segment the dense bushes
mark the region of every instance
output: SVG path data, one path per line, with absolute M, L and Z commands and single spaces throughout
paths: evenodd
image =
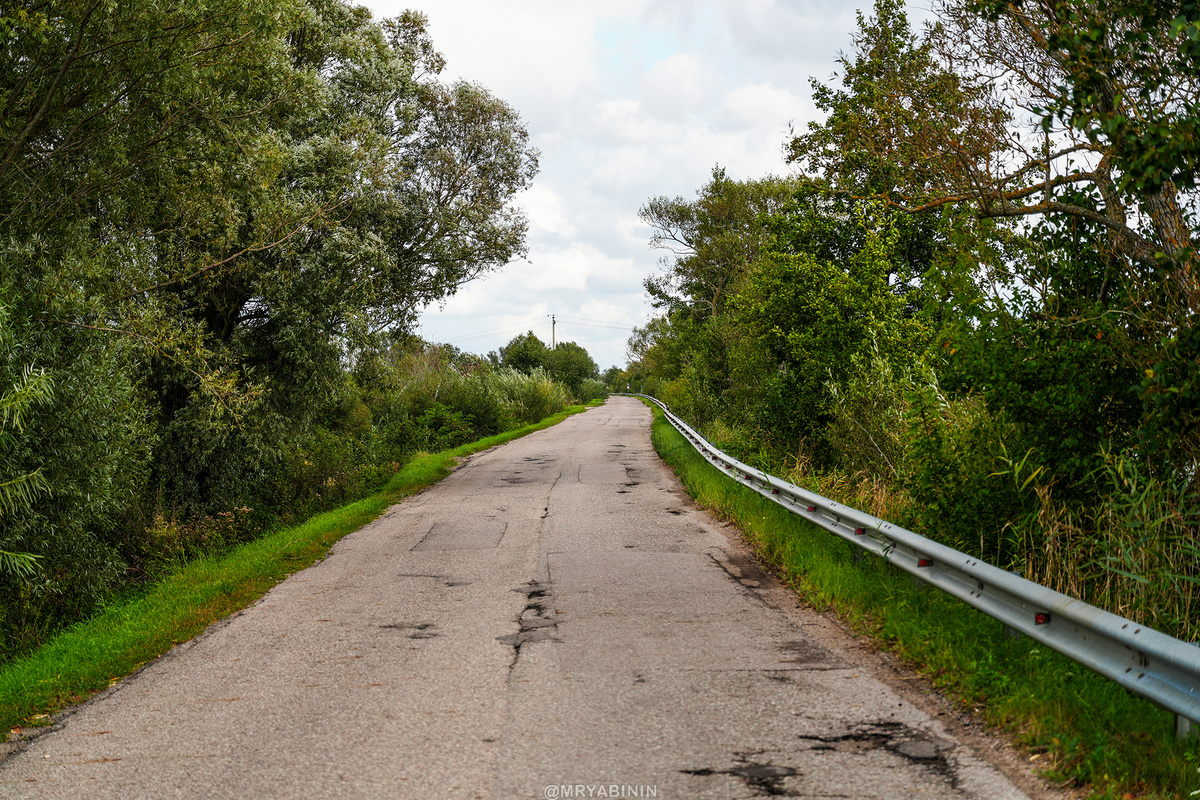
M 135 461 L 126 475 L 107 477 L 97 486 L 94 466 L 81 462 L 75 501 L 63 503 L 61 515 L 9 516 L 17 532 L 36 525 L 42 542 L 56 542 L 55 549 L 42 549 L 34 571 L 0 573 L 0 661 L 26 651 L 55 630 L 92 612 L 109 597 L 161 576 L 196 556 L 212 555 L 252 539 L 283 522 L 291 522 L 364 495 L 383 484 L 417 454 L 443 450 L 544 419 L 564 409 L 573 399 L 567 387 L 535 368 L 530 374 L 492 365 L 448 348 L 414 340 L 362 355 L 354 369 L 345 373 L 302 428 L 279 421 L 253 427 L 245 424 L 221 429 L 223 435 L 200 436 L 206 420 L 196 420 L 185 446 L 163 446 L 184 428 L 167 426 L 157 440 L 132 415 L 125 434 L 161 448 L 160 466 L 177 471 L 175 479 L 140 484 Z M 0 446 L 17 464 L 21 454 L 3 433 L 20 423 L 15 394 L 0 409 Z M 128 388 L 125 394 L 108 393 L 118 404 L 82 407 L 91 414 L 132 414 L 138 393 Z M 31 389 L 22 403 L 80 403 L 73 386 L 56 386 L 38 396 Z M 66 411 L 57 448 L 70 448 L 73 427 Z M 593 379 L 584 398 L 601 395 L 603 390 Z M 88 491 L 93 499 L 111 497 L 108 505 L 88 505 Z M 8 546 L 16 550 L 24 540 L 10 537 Z M 206 497 L 204 505 L 179 500 Z
M 443 363 L 444 387 L 402 393 L 414 372 L 387 363 L 387 344 L 411 328 L 422 308 L 524 254 L 527 220 L 512 200 L 536 176 L 538 157 L 518 112 L 475 82 L 442 80 L 444 62 L 416 11 L 381 21 L 346 0 L 216 0 L 199 4 L 18 2 L 0 8 L 0 279 L 0 658 L 22 650 L 49 631 L 81 617 L 133 580 L 157 574 L 175 562 L 244 539 L 274 521 L 328 506 L 377 485 L 413 452 L 465 441 L 536 411 Z M 538 409 L 555 407 L 553 392 L 536 392 Z

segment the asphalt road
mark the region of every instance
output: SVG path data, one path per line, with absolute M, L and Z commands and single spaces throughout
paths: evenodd
M 67 715 L 0 763 L 0 798 L 532 798 L 585 797 L 744 798 L 767 796 L 879 798 L 1026 798 L 994 764 L 998 756 L 974 736 L 960 740 L 954 723 L 823 617 L 801 608 L 756 563 L 734 533 L 693 506 L 650 448 L 650 412 L 635 399 L 617 398 L 544 431 L 474 456 L 450 477 L 337 544 L 326 559 L 277 586 L 259 602 Z

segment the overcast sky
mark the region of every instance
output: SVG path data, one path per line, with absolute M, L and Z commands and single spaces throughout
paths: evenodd
M 440 309 L 432 308 L 421 317 L 421 336 L 479 354 L 494 350 L 528 329 L 550 343 L 550 314 L 557 315 L 557 339 L 584 345 L 602 369 L 626 365 L 625 344 L 634 325 L 643 325 L 653 313 L 642 288 L 643 278 L 656 271 L 662 253 L 648 248 L 650 230 L 637 219 L 638 207 L 657 195 L 693 197 L 718 163 L 736 180 L 788 172 L 780 154 L 790 122 L 799 128 L 815 116 L 808 77 L 830 78 L 839 52 L 850 49 L 856 5 L 870 11 L 870 4 L 812 0 L 366 0 L 378 20 L 412 7 L 427 14 L 434 43 L 449 61 L 443 78 L 476 81 L 519 110 L 542 157 L 533 188 L 518 198 L 530 221 L 528 257 L 463 288 Z M 909 10 L 914 27 L 923 13 Z

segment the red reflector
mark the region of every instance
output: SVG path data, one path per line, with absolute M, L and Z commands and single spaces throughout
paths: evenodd
M 816 511 L 816 507 L 811 505 L 807 508 L 808 513 L 809 512 L 814 512 Z
M 779 489 L 773 489 L 772 492 L 774 494 L 779 494 Z
M 866 533 L 865 529 L 863 528 L 856 528 L 855 533 L 858 535 L 862 535 Z
M 923 558 L 918 560 L 918 567 L 933 567 L 933 559 L 928 559 Z
M 1035 624 L 1040 625 L 1048 624 L 1051 620 L 1051 615 L 1047 612 L 1039 612 L 1035 614 Z

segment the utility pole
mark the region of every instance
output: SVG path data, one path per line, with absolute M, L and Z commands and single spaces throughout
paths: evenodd
M 556 348 L 555 331 L 556 320 L 555 319 L 555 315 L 552 314 L 552 350 Z

